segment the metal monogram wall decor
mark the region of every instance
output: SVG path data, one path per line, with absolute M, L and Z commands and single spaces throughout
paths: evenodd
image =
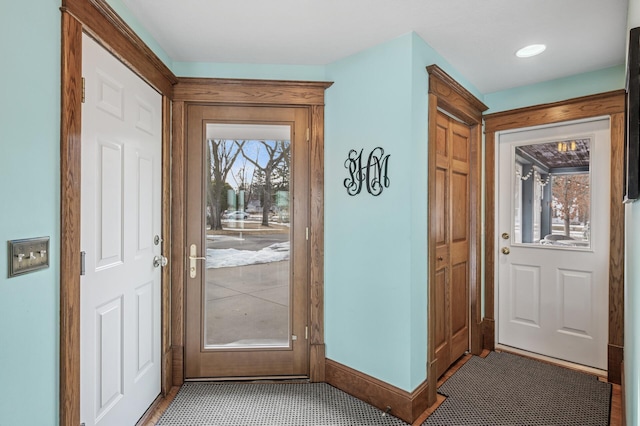
M 384 188 L 388 188 L 390 184 L 390 180 L 388 176 L 388 164 L 389 154 L 385 155 L 384 149 L 380 147 L 376 147 L 371 151 L 366 159 L 366 163 L 363 163 L 363 148 L 359 152 L 354 149 L 350 150 L 344 164 L 349 173 L 349 177 L 344 180 L 344 185 L 349 195 L 354 196 L 360 193 L 364 186 L 369 193 L 374 196 L 380 195 Z

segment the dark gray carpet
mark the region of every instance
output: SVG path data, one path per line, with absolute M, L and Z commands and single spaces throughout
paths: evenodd
M 309 384 L 249 383 L 198 383 L 185 383 L 157 424 L 161 426 L 296 426 L 312 425 L 327 426 L 407 426 L 404 422 L 392 416 L 383 416 L 383 412 L 329 385 L 320 383 Z
M 608 426 L 611 389 L 609 384 L 600 382 L 593 376 L 509 354 L 492 352 L 484 359 L 474 356 L 438 390 L 448 397 L 422 426 L 539 426 Z M 383 416 L 383 412 L 327 384 L 259 383 L 218 383 L 186 382 L 156 425 L 165 426 L 409 426 L 393 416 Z
M 474 356 L 437 390 L 447 398 L 423 425 L 428 426 L 498 425 L 601 426 L 608 426 L 611 394 L 611 386 L 598 380 L 595 376 L 585 374 L 510 354 L 492 352 L 484 359 Z

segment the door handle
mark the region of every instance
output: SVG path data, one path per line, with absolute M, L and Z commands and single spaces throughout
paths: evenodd
M 503 247 L 502 246 L 501 251 L 504 255 L 506 255 L 510 254 L 510 249 L 507 247 Z
M 168 263 L 168 259 L 165 257 L 161 255 L 159 256 L 155 256 L 153 260 L 153 266 L 157 268 L 158 267 L 165 267 Z
M 195 244 L 191 244 L 190 248 L 189 263 L 190 278 L 195 278 L 197 275 L 196 261 L 199 260 L 206 260 L 206 257 L 201 257 L 197 256 L 197 248 Z

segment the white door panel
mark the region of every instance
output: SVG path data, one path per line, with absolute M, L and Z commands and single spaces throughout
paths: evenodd
M 608 294 L 610 151 L 609 119 L 601 119 L 551 126 L 498 134 L 497 183 L 497 231 L 496 245 L 498 249 L 496 302 L 498 306 L 496 343 L 604 370 L 607 366 Z M 589 169 L 581 174 L 589 177 L 587 190 L 590 195 L 590 208 L 578 207 L 580 201 L 573 197 L 570 220 L 562 231 L 566 223 L 553 215 L 563 207 L 550 188 L 548 198 L 543 197 L 545 185 L 552 185 L 556 176 L 575 176 L 567 168 L 544 168 L 545 164 L 532 159 L 530 165 L 522 148 L 541 145 L 553 146 L 559 141 L 579 140 L 587 140 Z M 557 241 L 543 230 L 542 219 L 545 208 L 551 212 L 546 227 L 564 235 Z M 530 227 L 530 240 L 525 240 L 527 219 L 533 223 Z M 527 178 L 531 180 L 529 193 L 522 189 Z M 527 166 L 531 167 L 532 173 L 525 172 Z
M 509 320 L 512 322 L 518 322 L 523 325 L 527 325 L 539 328 L 540 324 L 540 267 L 538 266 L 511 264 L 511 270 L 510 279 L 507 285 L 510 286 L 507 294 L 511 294 L 511 307 Z
M 83 38 L 83 70 L 86 98 L 82 111 L 81 247 L 86 253 L 85 275 L 81 278 L 81 421 L 88 425 L 117 425 L 134 424 L 160 393 L 160 269 L 153 266 L 154 256 L 161 254 L 159 245 L 154 244 L 154 237 L 160 234 L 161 216 L 161 96 L 131 71 L 85 34 Z

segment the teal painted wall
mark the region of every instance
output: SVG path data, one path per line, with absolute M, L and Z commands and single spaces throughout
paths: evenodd
M 58 417 L 59 311 L 59 224 L 60 56 L 60 0 L 38 0 L 22 1 L 0 0 L 0 55 L 3 59 L 0 74 L 3 85 L 0 101 L 0 196 L 4 204 L 0 212 L 0 384 L 0 425 L 55 425 Z M 50 235 L 50 268 L 15 278 L 7 279 L 7 240 Z
M 427 315 L 427 185 L 428 77 L 425 66 L 435 63 L 456 77 L 460 77 L 439 55 L 415 34 L 410 33 L 327 66 L 326 78 L 335 83 L 327 90 L 325 120 L 325 334 L 328 358 L 370 375 L 407 391 L 412 391 L 426 379 Z M 390 186 L 375 198 L 364 190 L 358 196 L 349 196 L 342 183 L 349 176 L 344 164 L 350 149 L 363 150 L 363 156 L 379 145 L 389 157 Z
M 420 385 L 427 376 L 428 298 L 428 265 L 427 236 L 428 226 L 427 218 L 428 206 L 427 178 L 428 146 L 428 77 L 426 66 L 434 62 L 435 53 L 417 34 L 411 33 L 411 130 L 409 154 L 410 158 L 410 205 L 407 209 L 410 215 L 410 233 L 409 248 L 410 272 L 409 281 L 410 307 L 409 328 L 411 345 L 409 355 L 410 381 L 408 391 L 412 391 Z
M 336 81 L 327 91 L 325 173 L 326 223 L 325 308 L 327 357 L 411 392 L 426 378 L 427 304 L 426 229 L 427 171 L 427 65 L 437 63 L 495 111 L 557 100 L 558 81 L 483 96 L 415 34 L 408 34 L 325 67 L 172 63 L 155 41 L 133 18 L 119 0 L 109 0 L 110 4 L 177 75 L 192 76 Z M 0 225 L 0 379 L 12 386 L 0 388 L 0 425 L 57 425 L 58 412 L 59 268 L 59 208 L 60 0 L 32 0 L 28 2 L 1 0 L 0 37 L 14 42 L 0 44 L 0 55 L 4 59 L 0 74 L 5 85 L 0 102 L 0 197 L 18 207 L 1 209 Z M 347 172 L 343 165 L 350 148 L 368 150 L 381 145 L 389 156 L 390 185 L 378 198 L 365 193 L 350 198 L 342 184 Z M 51 236 L 51 268 L 17 278 L 7 279 L 6 240 L 43 235 Z M 640 348 L 628 330 L 638 330 L 640 291 L 627 287 L 627 343 L 628 419 L 638 419 L 638 385 Z M 622 87 L 621 70 L 614 68 L 563 80 L 573 97 Z M 628 206 L 628 259 L 637 257 L 640 233 L 638 203 Z M 640 282 L 640 270 L 627 266 L 629 282 Z
M 484 96 L 485 104 L 490 108 L 486 113 L 491 113 L 529 106 L 560 101 L 573 98 L 622 89 L 625 84 L 625 70 L 623 65 L 617 66 L 564 78 L 487 94 Z
M 640 257 L 640 201 L 625 206 L 626 222 L 625 243 L 626 247 L 625 260 L 625 342 L 624 350 L 625 376 L 625 397 L 626 425 L 640 425 L 640 265 L 638 261 Z M 630 0 L 628 12 L 628 29 L 640 26 L 640 0 Z
M 626 206 L 626 231 L 625 278 L 625 340 L 624 353 L 625 373 L 626 425 L 640 425 L 640 297 L 640 265 L 638 261 L 640 257 L 640 201 Z
M 410 294 L 411 186 L 411 36 L 403 36 L 327 66 L 327 79 L 335 83 L 326 91 L 325 130 L 325 336 L 328 358 L 407 390 L 411 387 L 409 366 L 411 349 L 410 328 L 411 303 Z M 388 154 L 390 186 L 375 198 L 365 190 L 356 196 L 349 196 L 342 184 L 348 174 L 343 165 L 350 149 L 363 150 L 364 157 L 378 145 Z
M 182 77 L 232 78 L 258 79 L 275 80 L 292 80 L 325 81 L 325 66 L 259 64 L 208 63 L 196 63 L 174 62 L 172 70 L 175 75 Z

